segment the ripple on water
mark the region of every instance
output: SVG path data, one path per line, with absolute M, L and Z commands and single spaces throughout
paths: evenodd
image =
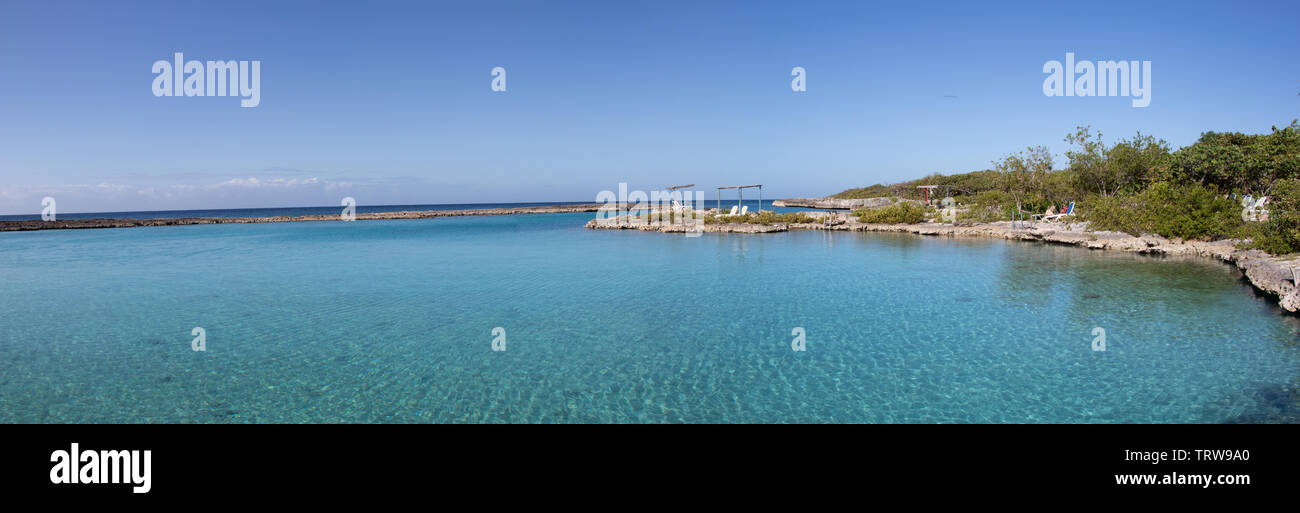
M 226 225 L 5 234 L 0 254 L 0 358 L 0 422 L 1127 422 L 1294 422 L 1297 417 L 1297 323 L 1241 285 L 1237 271 L 1211 261 L 1182 261 L 1004 241 L 925 238 L 908 235 L 798 232 L 751 236 L 707 234 L 701 237 L 582 230 L 587 214 L 561 214 L 375 222 Z M 190 351 L 191 328 L 206 329 L 208 352 Z M 506 328 L 507 351 L 491 352 L 494 327 Z M 793 328 L 805 328 L 807 352 L 791 351 Z M 1106 352 L 1093 352 L 1094 328 L 1105 329 Z

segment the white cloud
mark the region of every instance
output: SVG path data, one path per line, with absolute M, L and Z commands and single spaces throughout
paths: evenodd
M 291 178 L 293 179 L 279 178 L 274 178 L 267 180 L 260 179 L 256 177 L 248 178 L 235 178 L 222 182 L 205 186 L 206 189 L 218 189 L 224 187 L 238 187 L 253 188 L 276 187 L 292 187 L 315 186 L 323 183 L 316 177 L 305 179 Z
M 331 205 L 339 201 L 338 194 L 345 192 L 353 193 L 359 187 L 352 182 L 323 180 L 318 177 L 265 177 L 251 176 L 230 178 L 223 181 L 195 184 L 140 185 L 125 183 L 14 185 L 0 185 L 0 215 L 15 215 L 40 213 L 40 200 L 46 196 L 54 197 L 58 203 L 59 210 L 65 212 L 103 212 L 206 209 L 318 205 Z M 362 187 L 376 184 L 367 182 Z

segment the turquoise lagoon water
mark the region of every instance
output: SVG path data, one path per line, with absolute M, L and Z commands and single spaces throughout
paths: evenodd
M 697 237 L 582 228 L 590 213 L 407 220 L 191 226 L 0 233 L 0 422 L 1294 422 L 1300 363 L 1297 322 L 1251 290 L 1229 266 L 1205 260 L 1181 261 L 1000 240 L 927 238 L 908 235 L 805 232 Z M 190 350 L 195 326 L 206 329 L 207 352 Z M 805 330 L 807 351 L 791 351 L 792 329 Z M 1091 350 L 1096 326 L 1106 330 L 1107 351 Z M 506 331 L 506 352 L 491 351 L 496 326 Z

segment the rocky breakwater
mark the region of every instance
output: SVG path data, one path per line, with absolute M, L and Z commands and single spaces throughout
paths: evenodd
M 591 219 L 585 226 L 589 229 L 632 230 L 666 233 L 680 233 L 684 234 L 690 231 L 706 233 L 746 233 L 750 234 L 779 232 L 788 231 L 790 225 L 785 223 L 760 224 L 754 223 L 700 224 L 692 226 L 678 222 L 640 221 L 629 220 L 625 216 L 605 219 Z
M 84 219 L 0 221 L 0 231 L 20 231 L 62 229 L 86 229 L 210 224 L 333 221 L 341 221 L 341 215 L 325 215 L 252 217 L 202 217 L 141 219 L 93 218 Z M 534 206 L 478 209 L 401 211 L 391 212 L 357 213 L 354 218 L 359 221 L 368 220 L 418 219 L 459 216 L 591 212 L 597 211 L 602 204 L 577 204 L 569 205 Z

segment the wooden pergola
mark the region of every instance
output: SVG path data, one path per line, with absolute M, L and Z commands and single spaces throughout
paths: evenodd
M 718 201 L 718 207 L 719 215 L 721 212 L 721 190 L 726 189 L 738 189 L 738 207 L 743 206 L 743 189 L 750 188 L 757 188 L 759 205 L 758 211 L 762 211 L 761 192 L 762 184 L 756 184 L 752 185 L 743 185 L 725 186 L 717 187 Z
M 670 200 L 673 194 L 677 191 L 681 189 L 685 189 L 696 186 L 694 184 L 689 184 L 685 185 L 680 185 L 668 187 L 667 186 L 664 190 L 670 191 Z
M 933 190 L 941 186 L 937 185 L 924 185 L 922 186 L 917 186 L 918 189 L 924 189 L 924 200 L 927 206 L 931 204 L 931 194 Z

